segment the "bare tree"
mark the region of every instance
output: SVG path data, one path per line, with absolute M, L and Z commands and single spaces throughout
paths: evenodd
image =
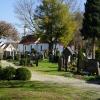
M 25 26 L 31 31 L 32 31 L 32 34 L 35 30 L 38 31 L 40 31 L 36 29 L 38 28 L 38 25 L 35 19 L 35 5 L 36 7 L 35 2 L 34 0 L 17 0 L 17 1 L 14 8 L 15 8 L 15 14 L 17 15 L 18 19 L 20 19 Z M 77 11 L 78 13 L 79 9 L 80 1 L 78 0 L 59 0 L 67 4 L 72 12 L 76 12 Z M 39 3 L 38 4 L 42 2 L 42 0 L 35 0 Z
M 73 40 L 75 44 L 74 44 L 77 49 L 78 49 L 78 46 L 82 47 L 83 43 L 82 45 L 83 42 L 82 37 L 80 31 L 80 30 L 82 27 L 83 17 L 83 13 L 78 13 L 80 12 L 76 13 L 75 14 L 75 19 L 77 22 L 77 29 L 75 33 L 74 39 Z
M 34 16 L 34 4 L 33 0 L 17 0 L 15 7 L 15 12 L 17 16 L 22 22 L 25 26 L 26 27 L 33 32 L 34 32 L 35 27 Z
M 8 23 L 4 21 L 0 21 L 0 38 L 4 37 L 9 38 L 16 41 L 17 40 L 19 39 L 17 30 L 9 23 Z
M 81 4 L 82 0 L 64 0 L 64 2 L 68 5 L 71 12 L 76 13 L 74 12 L 79 12 L 81 10 L 82 2 Z

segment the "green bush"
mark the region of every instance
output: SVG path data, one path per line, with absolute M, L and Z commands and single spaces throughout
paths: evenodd
M 31 49 L 31 53 L 34 53 L 34 55 L 37 51 L 33 48 Z
M 10 80 L 14 79 L 15 75 L 16 69 L 10 66 L 5 68 L 2 70 L 2 80 Z
M 25 55 L 21 55 L 20 64 L 20 65 L 25 66 L 31 65 L 30 64 L 30 56 L 26 53 Z
M 22 58 L 20 61 L 20 65 L 25 66 L 31 65 L 30 64 L 30 58 Z
M 7 60 L 12 60 L 14 58 L 11 56 L 6 57 Z
M 95 76 L 89 76 L 85 75 L 83 76 L 84 80 L 88 81 L 95 80 Z
M 0 81 L 2 78 L 2 67 L 0 65 Z
M 25 66 L 25 62 L 24 58 L 21 58 L 20 61 L 20 65 Z
M 100 49 L 99 49 L 97 50 L 96 51 L 96 60 L 100 62 Z
M 14 56 L 14 60 L 18 61 L 19 59 L 19 54 L 17 54 Z
M 31 72 L 26 68 L 19 68 L 16 70 L 16 74 L 15 77 L 16 75 L 16 80 L 29 80 L 31 77 Z

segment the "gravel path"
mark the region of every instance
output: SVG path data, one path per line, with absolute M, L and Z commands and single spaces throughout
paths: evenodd
M 31 80 L 33 81 L 34 80 L 38 81 L 49 82 L 61 84 L 75 86 L 83 88 L 93 88 L 100 89 L 100 85 L 94 84 L 90 84 L 83 80 L 76 79 L 74 78 L 70 78 L 61 76 L 51 75 L 42 74 L 38 72 L 32 72 L 32 76 Z
M 22 66 L 17 66 L 14 64 L 5 60 L 1 60 L 1 62 L 0 62 L 2 67 L 5 68 L 3 67 L 11 66 L 15 68 L 18 68 Z
M 100 89 L 100 85 L 94 84 L 92 84 L 86 83 L 86 81 L 73 78 L 70 78 L 62 76 L 50 75 L 44 74 L 37 72 L 34 71 L 34 73 L 32 70 L 31 74 L 32 73 L 31 81 L 39 81 L 48 82 L 61 84 L 75 86 L 83 88 L 91 88 Z M 2 60 L 1 63 L 2 66 L 12 66 L 16 68 L 22 67 L 20 66 L 16 66 L 10 62 L 9 62 Z

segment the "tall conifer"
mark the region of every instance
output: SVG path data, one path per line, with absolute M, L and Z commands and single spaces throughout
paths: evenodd
M 82 32 L 82 36 L 84 36 L 84 39 L 92 39 L 92 42 L 91 43 L 93 48 L 92 49 L 92 58 L 95 59 L 95 42 L 97 38 L 99 41 L 100 37 L 100 0 L 87 0 L 86 4 L 85 5 L 85 10 L 83 23 L 83 27 L 81 31 Z

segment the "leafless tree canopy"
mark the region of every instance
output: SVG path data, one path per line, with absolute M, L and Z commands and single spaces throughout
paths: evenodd
M 67 5 L 68 5 L 71 12 L 79 12 L 81 8 L 81 6 L 82 2 L 81 4 L 82 0 L 64 0 Z
M 28 28 L 32 31 L 34 31 L 35 26 L 34 17 L 34 2 L 33 1 L 35 0 L 17 0 L 15 7 L 15 12 L 17 16 L 27 28 Z
M 4 37 L 9 38 L 16 41 L 17 40 L 19 39 L 17 30 L 9 23 L 8 23 L 4 21 L 0 21 L 0 38 Z
M 36 30 L 38 26 L 36 23 L 36 21 L 34 19 L 34 14 L 35 8 L 34 10 L 35 6 L 35 0 L 18 0 L 17 1 L 15 5 L 15 12 L 17 16 L 22 22 L 30 31 L 34 32 L 34 30 Z M 80 1 L 82 0 L 78 1 L 80 0 L 62 0 L 62 2 L 66 3 L 69 7 L 69 9 L 73 12 L 74 12 L 78 11 L 80 6 Z M 42 0 L 36 0 L 36 1 L 40 3 Z

